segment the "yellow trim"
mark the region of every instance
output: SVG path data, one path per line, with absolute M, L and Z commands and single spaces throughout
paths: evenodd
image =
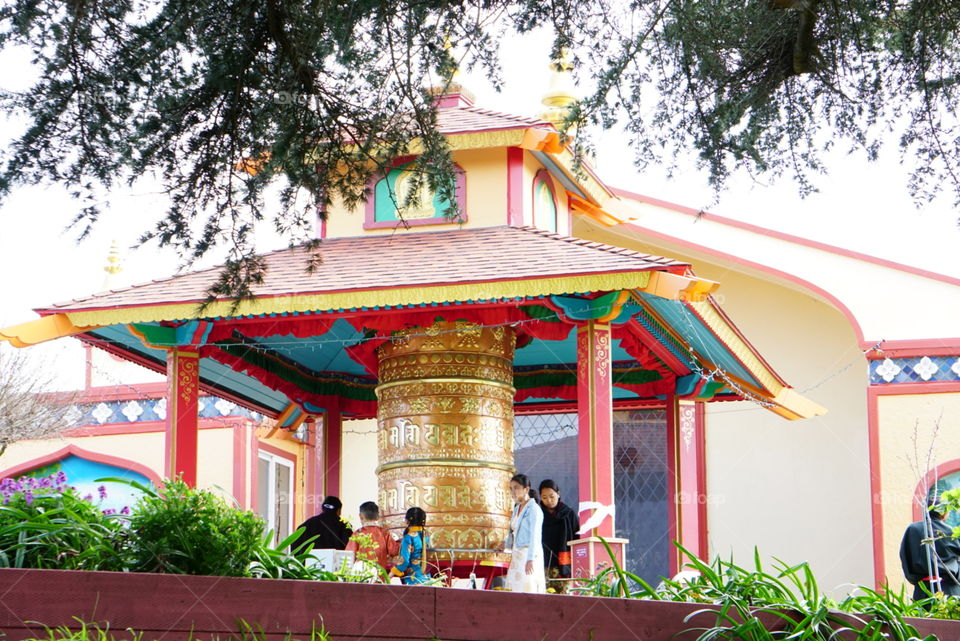
M 780 407 L 771 409 L 787 419 L 794 420 L 827 414 L 828 409 L 801 395 L 792 388 L 785 387 L 771 400 Z
M 690 302 L 702 302 L 719 287 L 719 283 L 694 277 L 682 276 L 665 272 L 653 272 L 648 285 L 642 291 L 649 294 L 672 300 L 682 300 Z
M 22 348 L 48 341 L 96 329 L 102 326 L 96 324 L 76 325 L 67 314 L 56 313 L 39 319 L 0 329 L 0 342 L 7 341 L 17 348 Z
M 584 169 L 577 170 L 573 168 L 577 165 L 573 153 L 565 147 L 559 154 L 551 154 L 553 158 L 565 170 L 569 177 L 573 181 L 586 192 L 587 196 L 601 207 L 616 196 L 606 186 Z
M 601 206 L 615 196 L 601 181 L 584 169 L 576 169 L 576 160 L 572 152 L 562 144 L 560 133 L 545 127 L 530 126 L 506 129 L 448 134 L 444 135 L 451 150 L 455 151 L 504 147 L 515 147 L 547 153 L 557 162 L 569 179 L 582 188 L 590 200 Z M 410 155 L 420 155 L 426 150 L 421 139 L 417 138 L 411 141 L 404 151 Z M 356 149 L 356 145 L 349 148 Z
M 608 227 L 619 225 L 623 221 L 616 217 L 609 214 L 602 209 L 582 199 L 568 190 L 566 193 L 569 199 L 571 210 L 575 213 L 581 213 L 601 224 Z
M 560 153 L 563 149 L 560 139 L 560 133 L 544 129 L 539 129 L 531 128 L 526 130 L 524 139 L 519 146 L 524 149 L 543 151 L 550 154 Z
M 650 281 L 651 271 L 568 276 L 500 282 L 352 291 L 321 294 L 290 294 L 239 301 L 234 310 L 235 301 L 220 300 L 210 304 L 204 311 L 204 317 L 224 316 L 228 317 L 289 312 L 318 312 L 365 307 L 380 307 L 530 296 L 539 296 L 589 291 L 611 291 L 627 289 L 644 289 Z M 196 318 L 200 318 L 197 301 L 166 305 L 151 305 L 84 311 L 69 311 L 64 314 L 81 332 L 99 326 Z
M 291 402 L 276 418 L 276 425 L 281 426 L 289 418 L 298 407 L 296 403 Z
M 734 331 L 733 327 L 724 320 L 711 303 L 704 301 L 690 301 L 689 305 L 695 310 L 704 322 L 729 348 L 761 385 L 773 395 L 777 394 L 784 386 L 776 377 L 762 362 L 750 346 Z

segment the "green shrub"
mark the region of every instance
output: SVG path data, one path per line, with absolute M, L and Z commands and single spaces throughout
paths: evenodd
M 80 497 L 75 489 L 67 484 L 66 476 L 60 472 L 49 477 L 38 478 L 28 477 L 2 479 L 0 485 L 0 567 L 50 569 L 119 570 L 126 568 L 126 533 L 122 516 L 103 511 L 89 499 Z
M 225 576 L 249 576 L 249 567 L 260 544 L 264 528 L 263 520 L 251 512 L 236 509 L 210 491 L 190 487 L 180 479 L 167 480 L 159 491 L 131 482 L 145 493 L 130 515 L 131 528 L 130 546 L 133 571 Z

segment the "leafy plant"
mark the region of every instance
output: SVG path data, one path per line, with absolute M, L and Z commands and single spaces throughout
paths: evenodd
M 179 479 L 165 481 L 161 490 L 155 490 L 132 481 L 126 482 L 145 493 L 130 515 L 131 528 L 130 545 L 134 571 L 140 571 L 225 576 L 248 576 L 263 534 L 264 524 L 261 518 L 251 512 L 236 509 L 210 491 L 191 487 Z
M 45 627 L 46 636 L 28 638 L 23 641 L 141 641 L 144 633 L 129 629 L 125 630 L 121 637 L 116 637 L 107 624 L 104 628 L 95 623 L 86 623 L 82 619 L 76 618 L 79 627 L 72 629 L 66 626 L 61 626 L 54 628 Z M 262 626 L 253 624 L 241 619 L 238 623 L 238 634 L 222 637 L 218 637 L 226 641 L 264 641 L 269 638 Z M 329 641 L 329 635 L 324 628 L 322 623 L 318 626 L 315 622 L 306 641 Z M 291 633 L 287 633 L 282 641 L 298 641 Z
M 305 528 L 300 528 L 275 546 L 272 544 L 274 533 L 269 530 L 254 549 L 252 561 L 249 568 L 250 575 L 254 577 L 311 580 L 338 581 L 336 574 L 321 569 L 308 561 L 309 552 L 294 553 L 288 552 L 288 548 L 304 532 Z
M 33 637 L 23 641 L 119 641 L 110 630 L 109 625 L 102 627 L 95 623 L 88 623 L 76 617 L 79 628 L 73 629 L 66 626 L 61 626 L 54 628 L 45 627 L 46 636 L 40 637 Z M 140 641 L 143 636 L 141 632 L 135 632 L 131 630 L 126 630 L 122 641 Z
M 753 641 L 832 640 L 842 638 L 854 638 L 858 641 L 913 641 L 920 638 L 916 629 L 903 619 L 910 617 L 960 618 L 960 599 L 939 595 L 913 603 L 902 588 L 898 591 L 885 588 L 879 591 L 858 587 L 839 604 L 820 591 L 812 570 L 806 562 L 790 565 L 774 559 L 773 570 L 765 570 L 758 551 L 754 551 L 753 567 L 743 567 L 718 557 L 708 563 L 701 560 L 677 543 L 678 550 L 689 560 L 683 567 L 689 570 L 688 575 L 674 580 L 664 579 L 655 589 L 636 575 L 622 569 L 604 540 L 612 564 L 574 590 L 580 594 L 701 603 L 710 605 L 687 616 L 685 622 L 702 624 L 688 630 L 698 633 L 698 641 L 737 640 Z
M 80 497 L 74 487 L 67 485 L 67 478 L 62 471 L 54 475 L 41 478 L 25 477 L 19 479 L 7 478 L 0 481 L 0 567 L 51 569 L 120 570 L 127 566 L 126 547 L 127 533 L 124 527 L 124 515 L 115 515 L 102 510 L 92 501 L 92 497 Z

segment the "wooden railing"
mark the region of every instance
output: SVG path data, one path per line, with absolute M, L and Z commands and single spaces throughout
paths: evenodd
M 361 640 L 378 641 L 441 639 L 445 641 L 580 641 L 595 640 L 692 641 L 697 633 L 683 632 L 694 626 L 712 624 L 710 615 L 685 623 L 685 617 L 705 607 L 697 604 L 553 595 L 535 595 L 425 587 L 125 573 L 0 569 L 0 629 L 5 634 L 4 641 L 17 641 L 32 637 L 46 638 L 43 627 L 77 626 L 77 620 L 108 625 L 112 631 L 132 629 L 143 633 L 142 641 L 204 641 L 236 635 L 242 622 L 263 631 L 265 639 L 278 640 L 290 633 L 293 638 L 309 639 L 312 626 L 323 627 L 335 641 Z M 912 619 L 922 636 L 935 633 L 941 641 L 960 640 L 960 622 Z

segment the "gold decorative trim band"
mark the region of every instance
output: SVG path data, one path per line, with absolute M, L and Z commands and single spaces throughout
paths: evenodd
M 238 302 L 219 300 L 210 304 L 200 313 L 198 301 L 160 305 L 156 304 L 95 310 L 65 310 L 61 312 L 77 327 L 86 326 L 152 322 L 205 317 L 235 317 L 260 314 L 303 312 L 327 312 L 345 309 L 482 300 L 630 289 L 644 289 L 650 280 L 650 271 L 624 272 L 490 282 L 428 286 L 413 288 L 394 288 L 312 294 L 291 293 L 275 296 L 263 296 Z
M 489 461 L 483 461 L 464 459 L 441 459 L 434 458 L 430 459 L 411 459 L 392 462 L 376 467 L 376 474 L 401 467 L 422 466 L 495 469 L 512 473 L 515 472 L 515 466 Z
M 381 391 L 400 385 L 410 385 L 426 383 L 464 383 L 498 387 L 509 391 L 514 394 L 517 390 L 512 386 L 501 382 L 474 378 L 425 378 L 421 379 L 409 379 L 393 381 L 381 384 L 374 389 L 378 395 Z

